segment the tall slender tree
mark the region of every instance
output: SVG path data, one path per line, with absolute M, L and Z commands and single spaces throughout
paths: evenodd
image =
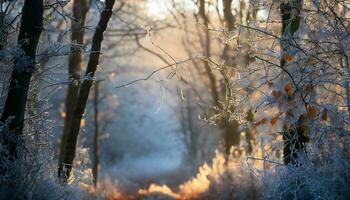
M 250 16 L 251 12 L 249 8 L 252 6 L 248 4 L 241 0 L 239 1 L 238 5 L 235 9 L 236 11 L 234 16 L 232 6 L 233 0 L 223 0 L 223 7 L 224 19 L 228 34 L 229 35 L 233 34 L 237 27 L 235 24 L 242 25 L 240 24 L 246 25 L 248 22 L 248 16 Z M 239 50 L 235 50 L 229 42 L 225 44 L 223 53 L 222 57 L 226 65 L 232 67 L 244 67 L 248 65 L 249 51 L 249 46 L 245 40 L 249 37 L 245 34 L 241 34 L 239 39 L 241 47 L 244 47 Z M 224 122 L 225 151 L 227 155 L 230 153 L 231 146 L 239 146 L 240 142 L 240 133 L 241 131 L 239 127 L 240 125 L 237 120 L 230 120 L 229 114 L 223 118 Z M 228 76 L 225 80 L 224 99 L 228 104 L 235 94 L 232 94 L 230 90 L 230 84 Z M 246 129 L 246 140 L 248 144 L 248 153 L 251 153 L 252 149 L 251 141 L 253 138 L 253 131 L 249 129 Z M 247 118 L 248 123 L 252 123 L 252 119 L 254 118 L 253 113 L 249 110 L 247 113 L 248 117 Z M 222 71 L 223 76 L 227 76 L 227 72 L 224 68 Z M 233 112 L 236 108 L 232 105 L 229 109 Z
M 101 14 L 100 19 L 93 35 L 91 51 L 84 79 L 79 88 L 77 97 L 77 101 L 73 112 L 71 118 L 70 116 L 71 123 L 68 134 L 67 142 L 65 146 L 65 149 L 62 161 L 59 165 L 59 177 L 65 182 L 67 182 L 71 172 L 76 149 L 77 141 L 80 130 L 80 124 L 84 113 L 90 90 L 94 80 L 94 76 L 99 62 L 101 47 L 103 39 L 103 35 L 106 29 L 113 12 L 112 10 L 115 2 L 115 0 L 105 0 L 105 7 Z M 118 8 L 121 8 L 124 4 L 122 1 L 122 5 Z
M 93 122 L 94 120 L 94 128 L 93 145 L 93 149 L 94 161 L 92 169 L 93 179 L 95 190 L 97 189 L 98 176 L 99 156 L 99 140 L 98 142 L 99 134 L 99 109 L 99 83 L 101 82 L 97 81 L 96 82 L 94 88 L 94 96 L 93 100 L 94 112 Z
M 223 0 L 223 7 L 224 19 L 228 34 L 235 30 L 235 18 L 233 14 L 232 13 L 232 0 Z M 228 55 L 230 47 L 229 43 L 226 43 L 224 49 L 223 55 L 223 59 L 227 62 L 229 61 L 229 55 Z M 226 63 L 229 64 L 231 63 Z
M 239 122 L 236 120 L 230 120 L 229 114 L 228 114 L 223 118 L 224 138 L 224 146 L 226 155 L 229 155 L 231 147 L 234 146 L 238 146 L 240 143 L 240 137 Z M 232 0 L 223 0 L 223 5 L 224 5 L 223 9 L 224 17 L 225 24 L 228 32 L 230 35 L 235 29 L 235 17 L 232 13 Z M 224 48 L 223 54 L 223 58 L 225 62 L 225 64 L 229 66 L 233 66 L 234 64 L 232 57 L 234 56 L 233 53 L 233 48 L 227 43 Z M 228 97 L 230 98 L 231 95 L 229 95 L 230 91 L 229 83 L 227 79 L 226 78 L 224 93 L 223 95 L 226 102 Z M 226 76 L 226 72 L 222 71 L 223 76 Z M 235 107 L 231 106 L 231 110 L 234 111 Z
M 207 14 L 207 4 L 204 0 L 200 0 L 199 3 L 199 13 L 198 13 L 202 20 L 205 28 L 205 38 L 203 42 L 204 48 L 204 53 L 205 57 L 210 58 L 211 54 L 211 38 L 209 30 L 209 18 Z M 216 78 L 208 62 L 209 61 L 204 61 L 204 66 L 209 80 L 210 88 L 212 96 L 213 104 L 214 106 L 218 106 L 219 102 L 219 98 L 218 89 L 216 83 Z
M 63 162 L 62 161 L 65 150 L 65 146 L 67 142 L 68 134 L 70 127 L 70 119 L 74 110 L 75 105 L 77 100 L 77 95 L 80 83 L 81 74 L 82 56 L 82 47 L 81 47 L 84 43 L 85 18 L 89 8 L 89 0 L 74 0 L 73 5 L 73 18 L 71 24 L 71 32 L 72 30 L 71 39 L 72 44 L 71 51 L 69 58 L 68 71 L 71 82 L 68 86 L 67 91 L 65 102 L 65 117 L 64 122 L 63 133 L 61 139 L 59 153 L 59 163 Z
M 24 119 L 28 97 L 28 93 L 30 82 L 33 72 L 35 69 L 35 63 L 36 51 L 43 27 L 43 12 L 44 14 L 43 0 L 25 0 L 22 12 L 21 23 L 18 38 L 18 43 L 21 52 L 14 58 L 14 67 L 11 74 L 11 79 L 9 89 L 1 118 L 1 122 L 7 124 L 9 134 L 2 133 L 3 141 L 7 147 L 11 157 L 16 157 L 16 148 L 20 143 L 20 135 L 22 134 L 24 125 Z

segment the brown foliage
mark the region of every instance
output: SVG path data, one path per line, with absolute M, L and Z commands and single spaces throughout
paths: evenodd
M 311 119 L 312 119 L 316 118 L 317 114 L 317 110 L 312 106 L 311 105 L 307 105 L 307 116 Z
M 287 83 L 284 87 L 284 91 L 286 92 L 289 97 L 292 96 L 293 91 L 293 87 L 291 83 Z

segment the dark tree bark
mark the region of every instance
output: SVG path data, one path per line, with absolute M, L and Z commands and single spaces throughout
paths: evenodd
M 223 138 L 225 151 L 228 156 L 231 147 L 235 145 L 239 145 L 240 141 L 239 123 L 235 120 L 230 121 L 228 115 L 222 119 L 220 123 L 224 129 L 224 133 Z M 205 0 L 199 0 L 199 16 L 201 17 L 205 27 L 208 30 L 205 30 L 204 52 L 206 57 L 210 59 L 211 53 L 211 48 L 210 33 L 208 29 L 209 27 L 209 19 L 206 12 L 206 5 Z M 213 106 L 220 107 L 222 106 L 219 104 L 220 98 L 219 91 L 217 87 L 217 80 L 208 62 L 204 62 L 205 68 L 209 81 L 212 97 L 213 102 Z M 231 32 L 234 28 L 234 16 L 232 15 L 231 8 L 232 0 L 224 0 L 224 15 L 226 23 Z M 229 56 L 227 55 L 229 46 L 224 48 L 224 59 L 229 60 Z M 218 111 L 213 111 L 216 112 Z
M 241 138 L 240 137 L 240 133 L 241 131 L 239 127 L 240 125 L 237 120 L 229 120 L 230 117 L 228 113 L 223 119 L 224 139 L 225 154 L 229 156 L 230 150 L 233 146 L 239 146 Z M 224 60 L 226 65 L 233 67 L 243 67 L 248 65 L 249 59 L 248 61 L 249 56 L 248 45 L 244 43 L 241 46 L 245 47 L 240 50 L 236 50 L 231 46 L 227 43 L 224 47 L 222 57 Z M 236 17 L 232 12 L 232 0 L 223 0 L 223 7 L 224 19 L 227 30 L 229 34 L 236 30 L 235 22 L 238 21 L 239 25 L 240 24 L 248 23 L 242 18 L 244 9 L 246 9 L 246 3 L 240 0 L 240 7 L 236 9 Z M 253 149 L 252 141 L 254 138 L 254 131 L 251 127 L 245 129 L 246 135 L 246 140 L 248 144 L 247 152 L 251 153 Z M 230 84 L 228 76 L 224 82 L 222 98 L 223 97 L 225 102 L 235 94 L 231 94 L 230 89 L 228 86 Z M 250 109 L 247 113 L 247 121 L 251 124 L 254 117 Z M 222 71 L 223 77 L 227 76 L 224 68 Z M 236 108 L 233 106 L 230 107 L 232 113 Z M 243 34 L 239 37 L 248 37 Z
M 67 91 L 65 102 L 65 115 L 63 133 L 61 139 L 59 153 L 59 163 L 63 162 L 62 161 L 65 150 L 65 146 L 67 142 L 68 134 L 70 127 L 70 119 L 74 110 L 75 105 L 77 100 L 77 95 L 80 83 L 81 73 L 82 56 L 82 51 L 80 46 L 84 44 L 85 20 L 89 7 L 89 0 L 74 0 L 73 5 L 73 17 L 71 27 L 72 32 L 71 39 L 72 43 L 71 52 L 69 56 L 69 63 L 68 67 L 69 75 L 71 82 L 68 86 Z
M 206 57 L 209 58 L 210 58 L 211 54 L 210 48 L 211 50 L 210 33 L 208 29 L 209 27 L 209 19 L 206 13 L 206 11 L 205 0 L 200 0 L 199 3 L 199 14 L 201 17 L 203 21 L 205 28 L 206 28 L 205 33 L 205 41 L 204 43 L 205 47 L 204 52 Z M 214 106 L 218 106 L 219 100 L 219 96 L 216 84 L 216 78 L 212 71 L 212 70 L 208 62 L 206 60 L 204 64 L 205 65 L 205 69 L 208 77 L 211 91 L 213 103 Z
M 8 146 L 9 153 L 11 157 L 16 157 L 16 148 L 20 143 L 19 136 L 22 134 L 24 125 L 24 119 L 26 108 L 29 87 L 32 74 L 35 68 L 35 61 L 36 51 L 43 26 L 43 15 L 44 9 L 42 0 L 25 0 L 23 8 L 19 35 L 18 38 L 18 43 L 22 51 L 23 55 L 17 55 L 14 62 L 14 68 L 12 71 L 9 91 L 6 99 L 3 112 L 1 118 L 1 122 L 5 123 L 8 119 L 8 127 L 11 139 L 5 135 L 9 135 L 5 133 L 1 134 L 5 137 L 3 142 Z
M 283 39 L 281 43 L 282 51 L 280 62 L 280 67 L 286 67 L 286 63 L 285 56 L 288 52 L 288 49 L 293 48 L 289 45 L 289 41 L 293 38 L 294 34 L 299 28 L 301 18 L 300 16 L 302 8 L 303 2 L 302 0 L 291 0 L 293 1 L 281 2 L 280 7 L 282 22 L 282 37 Z M 284 125 L 284 131 L 283 135 L 284 147 L 283 151 L 284 155 L 283 158 L 285 166 L 289 164 L 298 165 L 298 154 L 304 147 L 305 142 L 308 142 L 308 138 L 304 135 L 305 129 L 306 117 L 302 114 L 298 119 L 297 123 L 291 127 Z
M 238 146 L 240 143 L 240 137 L 239 122 L 236 120 L 229 120 L 230 116 L 228 115 L 223 118 L 224 139 L 223 137 L 224 142 L 224 146 L 226 155 L 229 155 L 231 147 L 234 146 Z M 235 27 L 234 22 L 235 24 L 235 18 L 233 14 L 232 13 L 232 0 L 223 0 L 223 6 L 224 18 L 227 30 L 230 32 L 234 31 Z M 232 58 L 234 55 L 230 55 L 231 52 L 233 54 L 233 50 L 230 46 L 229 44 L 226 44 L 224 48 L 223 55 L 223 60 L 224 58 L 226 64 L 232 66 L 235 64 L 231 61 L 233 60 Z M 226 101 L 226 99 L 229 88 L 225 85 L 224 94 L 222 95 Z M 232 107 L 231 110 L 234 111 L 235 107 Z M 230 83 L 226 81 L 225 84 L 229 84 L 231 84 Z M 222 75 L 226 76 L 224 71 Z
M 91 87 L 93 83 L 93 78 L 97 68 L 99 61 L 101 46 L 103 39 L 103 34 L 112 15 L 112 11 L 115 0 L 105 0 L 105 7 L 101 14 L 101 16 L 93 37 L 91 51 L 84 79 L 79 89 L 77 101 L 74 111 L 70 119 L 71 123 L 68 135 L 66 144 L 65 151 L 62 162 L 59 166 L 59 177 L 66 183 L 70 175 L 73 163 L 77 143 L 77 139 L 80 131 L 80 125 L 84 112 Z
M 223 9 L 224 15 L 224 19 L 227 30 L 229 32 L 233 31 L 235 28 L 235 24 L 234 26 L 235 20 L 235 18 L 233 14 L 232 13 L 232 0 L 223 0 L 223 5 L 224 5 Z M 228 51 L 229 53 L 229 48 L 230 48 L 229 44 L 225 44 L 224 50 L 223 53 L 223 58 L 228 66 L 229 65 L 230 65 Z
M 0 10 L 0 50 L 1 50 L 6 46 L 8 35 L 8 26 L 6 22 L 6 14 L 8 13 L 4 12 L 6 11 Z
M 224 9 L 223 7 L 224 15 L 226 24 L 226 28 L 227 27 L 229 31 L 233 31 L 235 27 L 234 24 L 235 21 L 234 16 L 232 13 L 232 0 L 223 0 Z
M 183 134 L 184 136 L 184 143 L 186 147 L 187 157 L 187 161 L 190 165 L 191 174 L 192 173 L 196 173 L 201 148 L 199 148 L 202 144 L 199 143 L 199 132 L 196 127 L 193 123 L 193 109 L 192 102 L 193 100 L 191 96 L 191 91 L 188 89 L 186 89 L 185 92 L 186 99 L 183 101 L 179 101 L 181 102 L 180 113 L 181 121 L 180 119 Z
M 99 144 L 98 140 L 99 134 L 99 106 L 98 108 L 99 100 L 99 84 L 98 80 L 95 84 L 94 91 L 94 97 L 93 101 L 94 107 L 94 128 L 93 145 L 93 149 L 94 161 L 92 169 L 93 179 L 94 187 L 96 191 L 97 188 L 98 176 L 99 156 Z

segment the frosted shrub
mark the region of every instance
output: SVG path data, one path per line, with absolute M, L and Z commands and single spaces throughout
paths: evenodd
M 91 178 L 88 178 L 89 170 L 75 170 L 75 174 L 79 174 L 79 178 L 73 184 L 65 186 L 61 185 L 57 179 L 57 169 L 52 150 L 48 147 L 48 143 L 45 144 L 43 140 L 37 143 L 33 142 L 32 139 L 28 139 L 26 135 L 23 139 L 26 143 L 26 147 L 22 146 L 17 149 L 18 154 L 16 159 L 9 159 L 5 156 L 7 153 L 4 147 L 0 145 L 1 163 L 1 170 L 5 170 L 5 175 L 1 174 L 0 177 L 0 199 L 33 199 L 37 200 L 44 199 L 42 200 L 51 199 L 89 199 L 89 193 L 87 193 L 87 183 L 91 183 Z M 40 147 L 41 145 L 46 146 L 45 148 Z M 34 148 L 38 148 L 35 152 Z
M 313 143 L 308 146 L 307 153 L 300 156 L 301 166 L 286 166 L 276 167 L 276 172 L 271 176 L 263 180 L 266 184 L 267 188 L 264 193 L 264 198 L 269 199 L 348 199 L 350 192 L 350 165 L 348 152 L 344 150 L 342 133 L 343 135 L 346 130 L 339 131 L 326 128 L 328 127 L 323 127 L 325 137 L 321 139 L 314 138 Z
M 49 114 L 45 111 L 50 107 L 46 101 L 38 100 L 39 91 L 36 86 L 30 89 L 31 98 L 29 100 L 25 127 L 23 135 L 15 137 L 8 130 L 6 124 L 1 124 L 1 140 L 11 138 L 8 141 L 20 144 L 16 147 L 17 153 L 16 158 L 9 158 L 7 149 L 2 140 L 0 143 L 0 199 L 33 199 L 37 200 L 56 199 L 88 199 L 89 195 L 86 185 L 91 184 L 91 175 L 89 178 L 89 171 L 86 166 L 89 160 L 84 149 L 78 151 L 79 160 L 75 172 L 75 176 L 78 177 L 74 183 L 70 185 L 61 185 L 57 177 L 57 164 L 52 147 L 52 135 L 53 121 L 49 119 Z

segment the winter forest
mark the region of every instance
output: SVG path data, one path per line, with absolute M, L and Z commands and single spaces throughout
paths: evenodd
M 257 199 L 286 200 L 350 200 L 350 0 L 0 0 L 0 200 L 94 200 L 253 200 Z

